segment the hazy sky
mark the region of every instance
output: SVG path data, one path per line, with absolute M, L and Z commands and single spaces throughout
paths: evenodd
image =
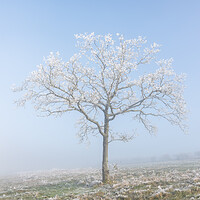
M 133 121 L 127 121 L 126 125 L 138 130 L 138 136 L 132 141 L 126 144 L 118 142 L 110 145 L 109 155 L 111 160 L 139 157 L 147 157 L 188 152 L 200 151 L 200 66 L 200 1 L 172 0 L 154 0 L 148 1 L 136 0 L 102 0 L 97 1 L 87 0 L 72 1 L 62 0 L 0 0 L 0 89 L 1 93 L 0 104 L 0 174 L 18 171 L 58 168 L 81 167 L 100 165 L 102 152 L 102 137 L 91 138 L 91 145 L 81 144 L 76 136 L 77 129 L 75 123 L 78 116 L 70 113 L 65 115 L 61 118 L 39 118 L 32 105 L 28 104 L 25 108 L 17 108 L 13 102 L 19 97 L 9 89 L 13 83 L 20 84 L 30 72 L 36 69 L 36 65 L 42 63 L 43 57 L 48 55 L 50 51 L 60 51 L 61 57 L 66 61 L 76 52 L 74 34 L 78 33 L 93 32 L 100 34 L 113 33 L 123 33 L 127 39 L 145 35 L 149 42 L 155 42 L 162 45 L 160 56 L 164 58 L 174 57 L 174 68 L 177 73 L 187 73 L 185 96 L 190 111 L 189 118 L 190 133 L 186 136 L 177 128 L 164 121 L 157 121 L 158 127 L 158 136 L 152 136 Z M 122 122 L 117 124 L 122 130 Z

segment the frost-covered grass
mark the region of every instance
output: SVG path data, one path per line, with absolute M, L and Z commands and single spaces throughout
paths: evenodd
M 67 199 L 65 200 L 72 199 L 81 200 L 104 199 L 112 200 L 116 199 L 120 200 L 143 199 L 200 199 L 200 161 L 197 160 L 193 161 L 159 163 L 125 167 L 111 167 L 110 171 L 111 177 L 110 183 L 105 185 L 101 184 L 101 173 L 100 169 L 63 170 L 55 170 L 27 173 L 22 173 L 15 176 L 4 177 L 0 178 L 0 199 L 8 199 L 12 200 L 19 199 Z

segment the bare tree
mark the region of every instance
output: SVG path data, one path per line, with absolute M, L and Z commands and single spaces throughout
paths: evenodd
M 24 91 L 24 96 L 17 101 L 18 105 L 24 105 L 27 101 L 31 100 L 37 110 L 46 115 L 61 115 L 69 111 L 76 111 L 80 113 L 82 117 L 79 122 L 81 127 L 79 135 L 82 140 L 90 134 L 100 134 L 103 138 L 102 182 L 107 183 L 109 178 L 108 161 L 108 143 L 119 140 L 125 142 L 132 139 L 132 135 L 119 133 L 111 130 L 110 123 L 118 117 L 127 114 L 131 114 L 135 119 L 139 120 L 150 133 L 156 132 L 156 128 L 150 123 L 150 117 L 158 117 L 166 119 L 172 124 L 178 125 L 181 129 L 185 130 L 184 122 L 186 114 L 186 109 L 185 102 L 183 98 L 183 86 L 184 74 L 177 75 L 172 68 L 172 59 L 164 60 L 158 60 L 157 55 L 160 46 L 154 43 L 148 47 L 145 38 L 139 37 L 135 39 L 125 40 L 122 34 L 116 34 L 114 41 L 112 34 L 108 34 L 104 36 L 92 34 L 81 34 L 75 35 L 79 52 L 70 58 L 68 62 L 63 62 L 58 53 L 54 54 L 52 53 L 45 59 L 44 64 L 37 66 L 37 70 L 32 72 L 30 76 L 25 80 L 21 87 L 14 88 L 14 91 Z M 156 68 L 153 73 L 144 73 L 142 68 L 145 64 L 149 67 L 145 70 Z

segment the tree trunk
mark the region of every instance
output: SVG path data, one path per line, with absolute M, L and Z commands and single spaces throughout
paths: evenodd
M 107 114 L 105 116 L 104 129 L 103 144 L 103 154 L 102 169 L 102 179 L 103 183 L 107 183 L 109 179 L 109 175 L 108 162 L 108 144 L 109 128 L 109 122 Z
M 102 170 L 102 179 L 103 183 L 108 183 L 109 177 L 108 161 L 108 134 L 107 136 L 103 136 L 103 155 Z

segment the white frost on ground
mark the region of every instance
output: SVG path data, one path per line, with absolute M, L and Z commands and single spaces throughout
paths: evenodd
M 198 197 L 198 191 L 200 192 L 200 161 L 194 161 L 167 163 L 163 163 L 138 167 L 135 166 L 129 167 L 110 168 L 111 180 L 109 184 L 103 185 L 101 182 L 101 169 L 85 169 L 63 170 L 53 170 L 33 172 L 20 173 L 15 176 L 3 177 L 0 178 L 0 199 L 29 199 L 33 198 L 38 199 L 47 199 L 51 200 L 62 199 L 74 199 L 74 200 L 91 198 L 92 199 L 125 199 L 129 197 L 144 197 L 145 195 L 152 198 L 162 197 L 174 192 L 178 194 L 185 191 L 189 194 L 193 191 L 197 191 L 196 197 L 191 194 L 189 199 L 200 199 L 200 193 Z

